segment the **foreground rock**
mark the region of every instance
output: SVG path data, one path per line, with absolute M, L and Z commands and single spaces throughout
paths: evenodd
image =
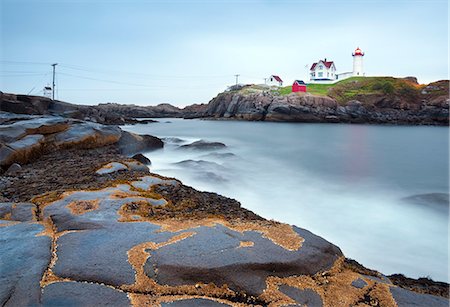
M 0 124 L 0 166 L 5 172 L 13 163 L 25 164 L 47 152 L 56 151 L 67 148 L 97 148 L 114 144 L 122 153 L 131 155 L 138 152 L 154 150 L 163 147 L 163 142 L 159 139 L 155 137 L 147 135 L 138 135 L 122 131 L 119 127 L 65 118 L 60 116 L 20 116 L 19 118 L 14 114 L 6 113 L 2 113 L 3 124 Z M 19 170 L 16 166 L 14 171 Z
M 314 306 L 447 306 L 448 300 L 442 297 L 412 292 L 398 287 L 377 272 L 348 264 L 339 248 L 323 239 L 301 228 L 266 220 L 241 207 L 238 202 L 213 193 L 199 192 L 173 179 L 161 177 L 130 166 L 131 159 L 121 155 L 113 145 L 106 148 L 77 150 L 73 149 L 44 154 L 39 160 L 25 165 L 16 177 L 8 177 L 14 187 L 6 196 L 10 199 L 28 200 L 32 202 L 10 201 L 0 204 L 0 252 L 2 256 L 2 273 L 0 277 L 0 303 L 4 306 L 68 306 L 100 306 L 104 305 L 123 306 L 194 306 L 308 305 Z M 73 176 L 69 171 L 77 164 L 81 166 L 75 171 L 83 177 Z M 119 165 L 116 171 L 99 174 L 99 170 L 109 170 Z M 23 177 L 23 172 L 32 173 L 31 177 Z

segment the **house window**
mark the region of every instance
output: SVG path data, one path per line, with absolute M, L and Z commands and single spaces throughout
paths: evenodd
M 321 65 L 320 64 L 318 68 L 321 70 L 323 69 L 323 66 Z
M 319 78 L 323 77 L 323 72 L 319 72 L 318 75 Z
M 327 72 L 327 77 L 329 77 L 329 72 Z

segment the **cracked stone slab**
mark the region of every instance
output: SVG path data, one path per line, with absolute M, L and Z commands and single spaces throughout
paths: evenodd
M 103 285 L 89 283 L 73 282 L 58 282 L 48 285 L 43 289 L 42 304 L 44 306 L 52 306 L 56 307 L 63 306 L 116 306 L 118 307 L 131 305 L 126 293 L 114 289 Z
M 322 307 L 323 305 L 323 301 L 318 293 L 311 289 L 306 289 L 302 290 L 297 288 L 285 285 L 282 285 L 278 288 L 281 292 L 288 296 L 301 306 Z
M 5 219 L 7 215 L 10 215 L 9 220 L 14 221 L 32 221 L 34 217 L 33 211 L 36 209 L 35 205 L 31 203 L 0 203 L 0 219 Z
M 201 282 L 206 283 L 213 283 L 220 287 L 226 283 L 232 290 L 244 291 L 252 295 L 260 295 L 266 286 L 266 277 L 271 276 L 286 277 L 291 275 L 314 274 L 321 270 L 329 269 L 342 254 L 338 248 L 325 240 L 305 230 L 295 227 L 294 230 L 305 239 L 301 248 L 295 251 L 290 251 L 263 237 L 261 233 L 254 231 L 236 232 L 222 225 L 216 225 L 212 227 L 203 226 L 190 230 L 196 232 L 196 235 L 171 245 L 164 246 L 157 250 L 152 251 L 144 268 L 148 275 L 154 275 L 152 268 L 157 267 L 156 282 L 176 286 Z M 241 241 L 249 241 L 254 242 L 253 246 L 240 249 Z
M 104 224 L 102 229 L 90 229 L 82 231 L 70 232 L 60 237 L 57 242 L 57 251 L 58 259 L 52 271 L 58 276 L 77 280 L 99 282 L 115 286 L 119 286 L 127 284 L 133 284 L 135 280 L 135 271 L 128 261 L 128 251 L 138 244 L 149 242 L 160 243 L 166 241 L 174 235 L 171 233 L 157 233 L 160 227 L 147 222 L 117 223 Z
M 391 293 L 398 306 L 399 307 L 413 307 L 417 306 L 417 307 L 421 306 L 434 307 L 448 307 L 450 302 L 449 300 L 442 297 L 426 294 L 421 294 L 403 289 L 398 287 L 391 287 L 390 290 Z
M 145 201 L 153 205 L 160 205 L 166 201 L 149 198 L 139 197 L 137 192 L 131 190 L 130 186 L 123 184 L 116 187 L 95 191 L 78 191 L 66 194 L 63 198 L 50 204 L 43 209 L 44 218 L 50 217 L 57 232 L 68 231 L 57 239 L 57 253 L 58 259 L 52 271 L 60 277 L 81 281 L 101 282 L 110 285 L 118 286 L 135 282 L 135 271 L 128 261 L 128 251 L 135 246 L 147 242 L 162 243 L 170 238 L 175 234 L 166 232 L 160 234 L 160 226 L 147 222 L 119 222 L 120 216 L 118 212 L 123 205 L 137 201 Z M 72 212 L 74 202 L 96 201 L 95 209 L 77 215 Z
M 43 212 L 45 218 L 51 217 L 57 232 L 69 230 L 75 230 L 98 229 L 113 225 L 118 224 L 117 220 L 121 217 L 118 212 L 121 207 L 126 204 L 135 202 L 144 201 L 152 205 L 157 206 L 166 204 L 165 199 L 156 199 L 145 197 L 140 197 L 138 192 L 132 191 L 130 185 L 122 184 L 115 187 L 94 191 L 78 191 L 69 193 L 59 200 L 52 203 L 44 208 Z M 75 214 L 70 210 L 74 202 L 85 202 L 92 201 L 98 202 L 98 206 L 93 210 L 79 215 Z
M 43 226 L 37 223 L 25 222 L 2 227 L 0 233 L 0 253 L 1 257 L 0 270 L 0 305 L 5 306 L 19 306 L 38 305 L 40 297 L 40 281 L 51 259 L 51 239 L 46 236 L 35 236 L 44 230 Z

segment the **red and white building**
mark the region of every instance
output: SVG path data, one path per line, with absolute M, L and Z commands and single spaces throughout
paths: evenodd
M 283 85 L 283 81 L 279 76 L 275 75 L 271 75 L 267 80 L 267 85 L 276 86 L 281 86 Z
M 307 86 L 304 81 L 300 80 L 295 80 L 292 86 L 292 92 L 306 92 L 307 90 Z
M 312 64 L 311 68 L 310 69 L 310 80 L 313 81 L 328 81 L 335 80 L 336 78 L 336 69 L 335 65 L 333 61 L 329 61 L 328 62 L 326 58 L 324 60 L 320 60 L 317 62 Z

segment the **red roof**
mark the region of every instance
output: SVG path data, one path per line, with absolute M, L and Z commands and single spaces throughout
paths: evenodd
M 352 55 L 355 56 L 355 55 L 359 55 L 364 56 L 364 54 L 360 48 L 358 47 Z
M 324 61 L 326 60 L 322 61 L 322 60 L 316 63 L 313 63 L 310 69 L 310 70 L 314 70 L 316 66 L 319 62 L 321 62 L 326 66 L 324 67 L 330 68 L 334 62 L 332 61 Z
M 272 76 L 275 80 L 279 82 L 283 82 L 281 78 L 280 77 L 276 75 L 272 75 Z

